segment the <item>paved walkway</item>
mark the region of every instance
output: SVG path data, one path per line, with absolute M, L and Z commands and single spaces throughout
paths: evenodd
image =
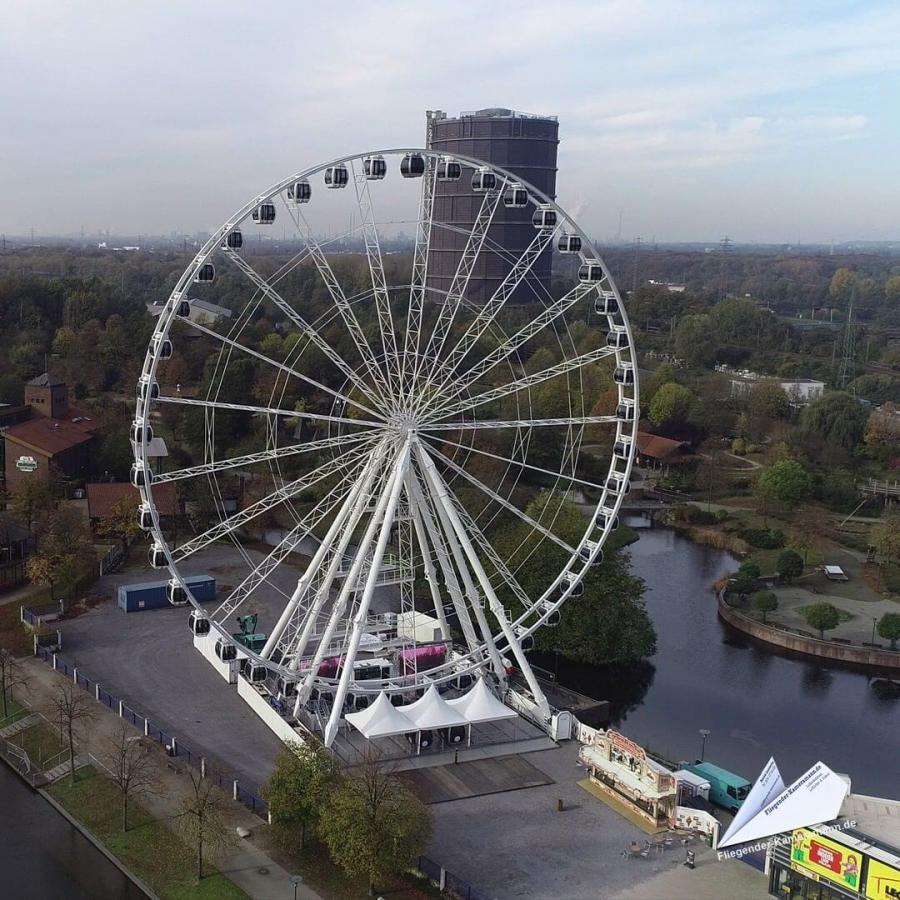
M 260 819 L 238 803 L 229 803 L 226 818 L 230 828 L 244 827 L 250 831 L 251 837 L 240 841 L 237 848 L 215 861 L 218 868 L 251 897 L 261 900 L 292 900 L 295 896 L 289 873 L 254 843 L 254 833 L 268 829 Z M 191 789 L 188 773 L 190 767 L 185 760 L 170 761 L 160 746 L 155 756 L 158 791 L 139 802 L 158 819 L 172 819 L 178 812 L 181 801 Z M 100 760 L 107 758 L 113 747 L 115 736 L 123 721 L 113 712 L 101 704 L 93 704 L 94 717 L 87 728 L 83 729 L 79 742 L 80 754 L 92 753 Z M 27 700 L 32 707 L 47 712 L 51 699 L 58 686 L 68 680 L 37 659 L 28 659 L 24 663 L 29 679 Z M 296 893 L 297 900 L 322 900 L 319 894 L 301 884 Z M 139 733 L 129 725 L 129 730 Z
M 766 896 L 766 875 L 743 861 L 720 861 L 710 852 L 709 856 L 702 857 L 698 854 L 696 866 L 693 870 L 681 865 L 669 869 L 647 880 L 608 896 L 606 900 L 724 900 L 760 900 Z M 625 864 L 635 870 L 646 863 L 645 859 L 626 860 Z

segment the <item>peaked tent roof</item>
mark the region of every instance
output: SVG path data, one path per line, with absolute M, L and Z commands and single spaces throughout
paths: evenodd
M 417 725 L 421 729 L 436 729 L 469 724 L 469 720 L 463 714 L 461 710 L 455 709 L 445 700 L 439 694 L 433 683 L 423 696 L 410 704 L 401 706 L 397 709 Z
M 402 734 L 420 730 L 418 726 L 405 715 L 392 705 L 386 693 L 382 691 L 370 706 L 361 711 L 345 715 L 346 721 L 350 723 L 368 739 L 398 734 Z
M 518 714 L 498 700 L 490 690 L 482 678 L 479 678 L 470 690 L 465 695 L 446 702 L 447 704 L 462 713 L 468 722 L 475 724 L 481 722 L 494 721 L 505 719 L 515 718 Z

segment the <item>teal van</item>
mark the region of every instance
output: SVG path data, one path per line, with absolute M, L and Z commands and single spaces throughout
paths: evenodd
M 710 802 L 735 814 L 750 792 L 751 784 L 744 778 L 721 768 L 711 763 L 698 761 L 694 763 L 680 762 L 679 767 L 702 777 L 710 783 L 709 800 Z

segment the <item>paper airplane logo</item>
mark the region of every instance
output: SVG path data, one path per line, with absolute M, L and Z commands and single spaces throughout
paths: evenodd
M 847 783 L 822 762 L 818 762 L 786 788 L 774 759 L 770 758 L 719 844 L 720 847 L 743 843 L 835 819 L 849 790 Z

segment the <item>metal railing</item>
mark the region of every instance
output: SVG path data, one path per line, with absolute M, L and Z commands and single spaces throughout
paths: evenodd
M 438 886 L 444 896 L 449 896 L 464 900 L 491 900 L 488 896 L 474 888 L 470 883 L 448 871 L 444 867 L 425 856 L 420 856 L 417 861 L 417 869 L 425 877 Z
M 253 812 L 268 821 L 268 806 L 261 796 L 259 786 L 218 769 L 209 763 L 206 757 L 153 722 L 120 698 L 102 688 L 100 684 L 82 673 L 77 667 L 61 659 L 59 655 L 46 648 L 38 646 L 34 654 L 90 694 L 99 702 L 133 725 L 147 737 L 162 745 L 170 756 L 183 759 Z

